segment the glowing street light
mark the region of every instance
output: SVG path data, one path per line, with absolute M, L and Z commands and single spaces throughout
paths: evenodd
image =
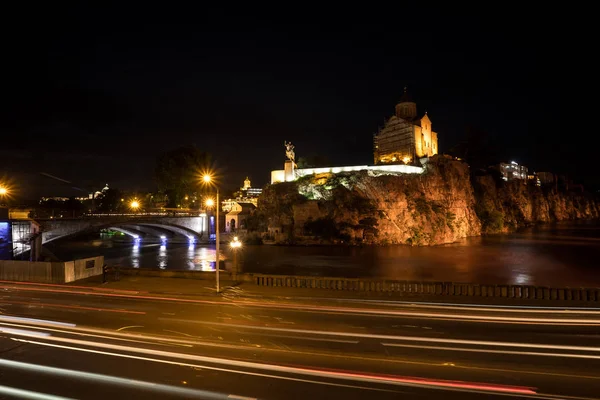
M 230 243 L 230 247 L 236 249 L 241 247 L 242 246 L 242 242 L 240 241 L 239 240 L 237 236 L 236 235 Z
M 240 241 L 239 240 L 237 236 L 234 236 L 233 240 L 230 242 L 230 246 L 233 252 L 234 264 L 233 273 L 233 277 L 234 281 L 237 281 L 238 268 L 238 264 L 237 255 L 238 251 L 242 246 L 242 242 Z
M 0 205 L 6 206 L 8 205 L 3 202 L 8 200 L 10 194 L 10 190 L 6 186 L 2 186 L 0 183 Z
M 140 204 L 137 200 L 133 200 L 132 202 L 131 200 L 130 206 L 133 211 L 137 211 L 139 209 L 140 205 Z
M 220 249 L 219 218 L 219 188 L 215 183 L 213 178 L 210 173 L 205 173 L 202 178 L 204 184 L 212 185 L 215 186 L 216 192 L 216 200 L 214 203 L 211 198 L 206 200 L 206 204 L 209 208 L 214 204 L 216 211 L 216 233 L 215 237 L 216 241 L 215 251 L 216 269 L 216 292 L 220 294 L 219 269 L 220 253 Z

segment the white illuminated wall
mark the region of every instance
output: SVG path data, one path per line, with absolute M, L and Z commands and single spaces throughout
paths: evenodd
M 379 165 L 369 166 L 366 165 L 362 166 L 354 166 L 332 167 L 315 168 L 295 169 L 295 179 L 288 179 L 288 181 L 294 180 L 301 177 L 314 174 L 333 173 L 360 171 L 366 170 L 369 171 L 376 171 L 384 174 L 388 173 L 392 174 L 396 173 L 415 174 L 419 174 L 423 172 L 424 168 L 408 165 Z M 275 170 L 271 172 L 271 184 L 285 181 L 284 180 L 284 170 Z

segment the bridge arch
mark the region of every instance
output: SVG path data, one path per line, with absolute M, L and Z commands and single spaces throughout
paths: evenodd
M 152 223 L 145 223 L 125 223 L 119 224 L 126 227 L 135 227 L 136 225 L 148 227 L 152 227 L 162 229 L 183 236 L 187 237 L 188 239 L 192 239 L 199 240 L 203 235 L 192 230 L 184 227 L 173 225 L 168 224 Z M 123 229 L 118 225 L 113 224 L 109 228 L 116 230 Z
M 133 237 L 136 235 L 141 236 L 132 227 L 138 226 L 152 228 L 157 228 L 171 232 L 178 236 L 182 236 L 188 239 L 201 240 L 208 237 L 204 234 L 206 219 L 203 217 L 159 217 L 157 218 L 93 218 L 69 220 L 65 219 L 49 220 L 41 221 L 42 227 L 42 243 L 44 244 L 63 239 L 87 232 L 93 232 L 102 229 L 112 229 L 120 231 Z
M 140 237 L 140 235 L 131 230 L 120 227 L 110 227 L 109 229 L 115 230 L 115 231 L 123 233 L 136 239 Z

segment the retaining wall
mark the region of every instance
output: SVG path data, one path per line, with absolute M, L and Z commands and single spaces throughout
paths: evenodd
M 102 268 L 104 261 L 104 256 L 95 257 L 65 262 L 37 262 L 13 260 L 4 260 L 0 261 L 0 280 L 43 283 L 66 283 L 96 275 L 102 274 Z
M 600 302 L 600 288 L 573 288 L 569 287 L 557 288 L 523 285 L 491 285 L 449 282 L 431 282 L 380 280 L 321 277 L 291 276 L 256 274 L 251 275 L 251 280 L 258 286 L 305 288 L 367 292 L 386 292 L 391 294 L 406 295 L 416 294 L 427 295 L 463 296 L 545 300 L 572 300 L 586 302 Z

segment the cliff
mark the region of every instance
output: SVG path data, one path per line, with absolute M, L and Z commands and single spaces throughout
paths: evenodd
M 430 245 L 450 243 L 467 236 L 480 235 L 481 225 L 475 211 L 475 198 L 469 175 L 469 168 L 466 164 L 441 157 L 434 157 L 428 165 L 425 173 L 421 175 L 380 175 L 366 171 L 318 175 L 302 178 L 297 181 L 267 186 L 259 200 L 258 219 L 269 226 L 269 231 L 278 243 L 357 243 Z
M 474 176 L 472 181 L 477 200 L 476 205 L 476 212 L 482 224 L 482 233 L 504 233 L 514 231 L 521 228 L 541 223 L 583 219 L 594 219 L 600 217 L 600 204 L 597 198 L 587 193 L 567 192 L 551 187 L 538 187 L 529 182 L 525 184 L 521 181 L 504 182 L 497 176 L 490 174 L 479 176 Z
M 421 175 L 385 175 L 367 171 L 314 175 L 291 182 L 268 185 L 259 199 L 259 206 L 251 224 L 255 230 L 266 232 L 277 243 L 300 244 L 327 244 L 332 243 L 434 245 L 454 242 L 462 238 L 484 234 L 510 232 L 533 224 L 569 220 L 600 218 L 600 206 L 597 198 L 585 193 L 570 193 L 550 188 L 539 187 L 523 181 L 504 182 L 499 176 L 489 172 L 473 176 L 466 163 L 441 156 L 433 156 Z
M 523 181 L 505 182 L 490 173 L 472 177 L 470 169 L 466 163 L 441 156 L 433 156 L 421 175 L 404 174 L 386 175 L 366 171 L 316 175 L 302 178 L 296 181 L 267 186 L 259 199 L 259 205 L 255 219 L 255 227 L 268 233 L 277 243 L 300 244 L 325 244 L 329 243 L 433 245 L 451 243 L 466 237 L 489 233 L 508 232 L 537 223 L 600 217 L 600 208 L 597 199 L 589 195 L 560 192 L 554 189 L 542 188 Z

